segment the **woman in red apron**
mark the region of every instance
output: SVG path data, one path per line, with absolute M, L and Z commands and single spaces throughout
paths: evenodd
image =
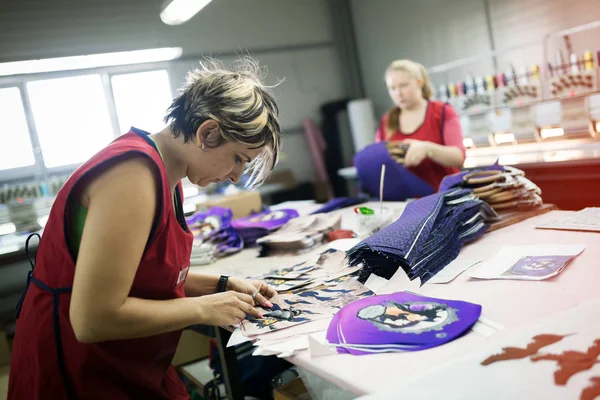
M 227 70 L 216 64 L 206 65 L 190 74 L 186 85 L 171 105 L 166 120 L 168 127 L 154 135 L 134 128 L 111 143 L 75 171 L 59 192 L 54 203 L 35 258 L 35 268 L 29 276 L 28 287 L 19 304 L 10 372 L 8 398 L 12 400 L 57 399 L 185 399 L 189 398 L 171 363 L 183 328 L 194 324 L 227 325 L 239 323 L 247 314 L 258 316 L 252 305 L 256 303 L 270 307 L 268 299 L 276 293 L 265 282 L 188 273 L 193 239 L 183 217 L 181 181 L 184 177 L 201 186 L 225 180 L 238 181 L 243 171 L 249 171 L 254 185 L 262 183 L 277 162 L 280 131 L 275 100 L 260 82 L 252 61 L 245 59 L 239 72 Z
M 390 141 L 390 154 L 400 156 L 405 166 L 421 179 L 428 183 L 437 191 L 443 177 L 457 172 L 463 164 L 465 157 L 465 149 L 463 143 L 463 136 L 459 116 L 447 103 L 429 100 L 432 94 L 428 74 L 422 65 L 409 60 L 398 60 L 391 63 L 386 71 L 385 78 L 389 94 L 394 104 L 393 108 L 384 115 L 376 135 L 376 141 Z

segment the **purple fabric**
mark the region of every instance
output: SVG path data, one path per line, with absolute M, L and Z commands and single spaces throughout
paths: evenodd
M 283 210 L 269 211 L 232 221 L 232 226 L 241 237 L 247 247 L 253 246 L 259 238 L 261 238 L 278 229 L 291 219 L 299 216 L 298 211 L 291 209 L 281 209 Z
M 356 154 L 354 161 L 359 181 L 363 189 L 373 196 L 379 197 L 381 168 L 382 164 L 386 164 L 386 170 L 384 182 L 384 186 L 383 199 L 387 201 L 401 201 L 411 198 L 416 198 L 426 196 L 435 192 L 434 188 L 399 164 L 390 156 L 385 144 L 381 142 L 366 147 Z
M 215 248 L 213 256 L 218 257 L 239 252 L 244 246 L 244 242 L 232 226 L 232 212 L 229 208 L 214 207 L 205 212 L 199 212 L 186 219 L 187 224 L 194 236 L 195 241 L 213 244 Z
M 452 190 L 428 196 L 408 203 L 401 217 L 395 222 L 366 239 L 347 252 L 351 265 L 363 264 L 359 279 L 364 282 L 372 272 L 389 280 L 400 266 L 407 274 L 410 279 L 420 278 L 422 285 L 456 257 L 464 243 L 482 235 L 488 227 L 483 222 L 482 211 L 487 204 L 473 197 L 469 189 L 452 189 Z
M 327 338 L 328 342 L 346 347 L 338 347 L 338 352 L 358 355 L 392 351 L 416 351 L 434 347 L 450 342 L 468 331 L 479 318 L 481 314 L 481 306 L 472 303 L 421 296 L 406 292 L 400 292 L 382 296 L 373 296 L 359 300 L 345 306 L 335 316 L 328 327 Z

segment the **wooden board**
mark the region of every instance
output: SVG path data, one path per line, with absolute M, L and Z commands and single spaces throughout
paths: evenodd
M 536 209 L 527 211 L 515 211 L 511 212 L 499 213 L 501 219 L 498 221 L 491 224 L 487 232 L 491 232 L 517 223 L 533 217 L 539 215 L 558 209 L 554 204 L 543 204 L 542 206 Z

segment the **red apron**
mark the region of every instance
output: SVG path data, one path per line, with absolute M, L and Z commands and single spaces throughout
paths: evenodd
M 74 172 L 59 192 L 54 203 L 37 252 L 35 270 L 28 278 L 28 287 L 17 309 L 17 322 L 10 371 L 8 399 L 15 400 L 59 399 L 100 399 L 104 400 L 139 399 L 189 399 L 186 389 L 171 364 L 182 331 L 136 339 L 107 341 L 93 344 L 82 344 L 76 339 L 69 318 L 69 309 L 75 266 L 75 261 L 68 247 L 68 199 L 77 182 L 101 166 L 115 163 L 135 154 L 148 156 L 160 169 L 162 200 L 157 206 L 157 212 L 151 234 L 133 282 L 130 296 L 148 299 L 162 300 L 184 297 L 184 283 L 189 265 L 193 238 L 185 223 L 180 205 L 178 215 L 173 211 L 171 195 L 164 164 L 153 141 L 144 132 L 135 130 L 115 140 Z M 182 205 L 181 185 L 175 193 Z

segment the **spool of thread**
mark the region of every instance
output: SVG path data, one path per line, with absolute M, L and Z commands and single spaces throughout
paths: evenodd
M 475 92 L 479 94 L 481 94 L 485 93 L 485 80 L 483 76 L 479 76 L 475 78 Z
M 469 75 L 468 77 L 467 75 L 464 85 L 465 95 L 473 95 L 475 92 L 475 83 L 473 77 Z
M 502 73 L 498 73 L 496 76 L 496 87 L 498 88 L 505 87 L 506 85 L 506 78 L 504 74 Z
M 495 89 L 495 79 L 493 75 L 488 75 L 485 80 L 486 90 L 489 92 L 493 92 Z
M 518 81 L 519 85 L 527 85 L 529 82 L 528 75 L 527 71 L 525 67 L 521 67 L 521 68 L 519 71 L 518 77 Z
M 588 50 L 586 50 L 583 57 L 584 61 L 584 69 L 586 70 L 590 70 L 594 68 L 594 64 L 592 52 Z
M 579 68 L 577 55 L 575 53 L 571 53 L 570 56 L 569 60 L 570 64 L 570 70 L 571 74 L 578 74 L 579 72 Z
M 457 82 L 456 86 L 457 92 L 457 96 L 461 96 L 465 95 L 465 86 L 463 82 Z
M 455 84 L 453 83 L 449 83 L 448 86 L 449 97 L 452 98 L 457 97 L 457 88 Z
M 441 101 L 448 99 L 449 95 L 448 93 L 448 89 L 445 84 L 441 84 L 438 89 L 438 96 Z
M 564 74 L 565 72 L 564 68 L 565 66 L 565 62 L 561 51 L 557 50 L 555 57 L 556 64 L 555 69 L 555 75 L 559 76 Z
M 532 75 L 532 80 L 538 80 L 539 78 L 539 66 L 535 64 L 532 67 L 531 71 Z

